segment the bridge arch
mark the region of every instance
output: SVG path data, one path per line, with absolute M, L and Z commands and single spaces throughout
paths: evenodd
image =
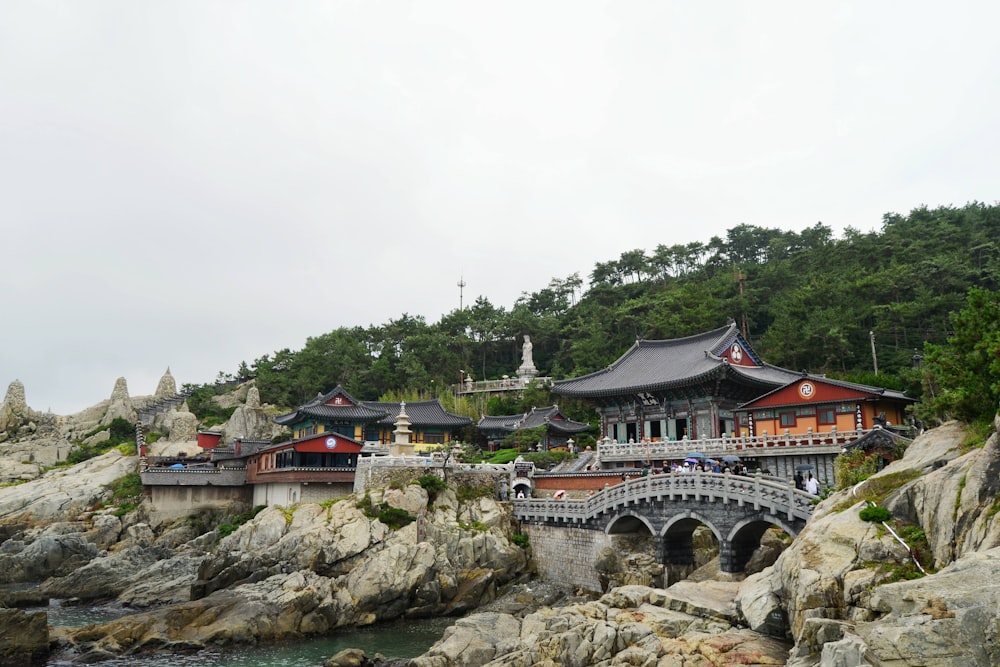
M 745 518 L 737 522 L 726 537 L 726 541 L 729 546 L 728 571 L 733 572 L 743 571 L 754 552 L 761 544 L 761 539 L 765 532 L 772 527 L 779 528 L 792 537 L 799 532 L 778 516 L 763 512 L 759 516 Z
M 694 544 L 694 532 L 698 527 L 703 526 L 709 529 L 715 538 L 716 544 L 721 547 L 723 543 L 723 537 L 717 527 L 711 519 L 702 513 L 690 509 L 671 516 L 665 521 L 659 536 L 662 544 L 662 562 L 667 565 L 676 566 L 696 566 L 696 560 Z
M 641 514 L 629 511 L 625 511 L 617 515 L 610 520 L 607 525 L 604 532 L 608 535 L 628 533 L 636 533 L 640 527 L 645 527 L 650 536 L 657 537 L 657 532 L 650 520 Z

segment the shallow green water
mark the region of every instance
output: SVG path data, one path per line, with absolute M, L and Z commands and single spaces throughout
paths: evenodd
M 360 647 L 370 656 L 380 653 L 389 658 L 409 658 L 422 654 L 441 637 L 444 631 L 455 619 L 442 618 L 402 622 L 354 630 L 328 637 L 223 649 L 211 649 L 184 655 L 165 653 L 118 659 L 96 663 L 101 667 L 262 667 L 318 667 L 325 660 L 343 649 Z M 72 626 L 108 620 L 123 614 L 114 608 L 57 608 L 50 608 L 50 624 Z M 71 665 L 67 660 L 53 659 L 46 664 L 50 667 Z

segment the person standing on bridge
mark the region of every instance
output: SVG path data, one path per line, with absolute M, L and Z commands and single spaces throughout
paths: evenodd
M 812 495 L 819 495 L 819 484 L 817 479 L 813 477 L 812 473 L 809 473 L 808 478 L 805 483 L 805 490 Z

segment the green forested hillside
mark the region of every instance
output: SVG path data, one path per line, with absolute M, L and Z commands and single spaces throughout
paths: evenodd
M 235 377 L 256 377 L 263 401 L 292 407 L 339 383 L 361 399 L 437 394 L 469 372 L 478 380 L 512 375 L 520 362 L 522 334 L 531 335 L 535 364 L 542 373 L 558 379 L 598 370 L 621 355 L 637 338 L 656 339 L 685 336 L 723 325 L 731 317 L 742 327 L 765 360 L 776 365 L 903 389 L 917 397 L 927 383 L 930 366 L 915 367 L 929 351 L 944 349 L 955 327 L 953 315 L 967 306 L 970 288 L 983 289 L 985 301 L 995 303 L 1000 275 L 1000 210 L 999 206 L 974 203 L 958 208 L 915 209 L 907 215 L 887 214 L 880 230 L 869 234 L 849 229 L 839 239 L 820 222 L 800 233 L 742 225 L 702 243 L 639 248 L 595 265 L 584 280 L 580 273 L 554 279 L 534 293 L 525 293 L 508 309 L 481 296 L 470 306 L 429 323 L 420 315 L 400 314 L 378 326 L 341 328 L 309 338 L 301 350 L 281 350 L 242 364 Z M 499 404 L 493 412 L 517 406 Z M 944 368 L 936 357 L 933 368 Z

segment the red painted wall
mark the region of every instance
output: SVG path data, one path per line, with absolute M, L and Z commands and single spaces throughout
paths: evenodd
M 197 445 L 202 448 L 207 449 L 212 449 L 217 447 L 221 437 L 221 433 L 211 433 L 197 432 Z
M 295 444 L 294 449 L 299 452 L 324 453 L 358 453 L 362 450 L 362 445 L 350 439 L 340 435 L 332 433 L 321 433 Z

